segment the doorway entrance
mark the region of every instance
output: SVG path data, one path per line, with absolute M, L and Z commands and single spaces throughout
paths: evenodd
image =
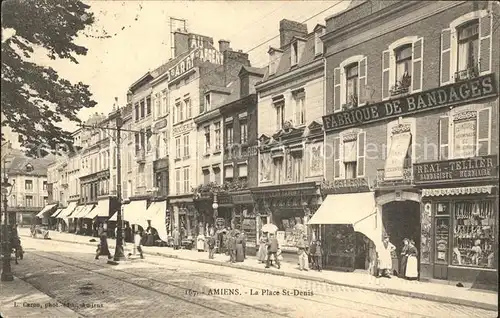
M 396 255 L 393 255 L 393 270 L 400 276 L 404 275 L 400 266 L 402 257 L 401 254 L 404 243 L 403 244 L 404 237 L 415 241 L 415 246 L 419 253 L 421 229 L 420 216 L 420 205 L 418 202 L 410 201 L 392 201 L 382 206 L 382 221 L 385 232 L 389 237 L 390 242 L 396 247 Z

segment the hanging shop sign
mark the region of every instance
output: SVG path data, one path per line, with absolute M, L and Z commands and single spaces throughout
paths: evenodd
M 495 74 L 489 74 L 466 81 L 454 83 L 434 89 L 391 100 L 351 109 L 327 115 L 323 117 L 324 129 L 328 131 L 336 131 L 363 124 L 387 119 L 400 117 L 406 115 L 457 104 L 497 95 L 497 86 L 495 82 Z
M 487 156 L 464 159 L 458 159 L 434 162 L 414 164 L 413 172 L 414 180 L 416 184 L 443 182 L 451 182 L 455 181 L 474 180 L 498 178 L 497 161 L 498 163 L 497 155 Z

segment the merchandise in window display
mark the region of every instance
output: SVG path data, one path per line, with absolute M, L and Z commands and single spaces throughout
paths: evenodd
M 453 255 L 453 265 L 475 266 L 493 268 L 494 252 L 494 228 L 495 224 L 494 213 L 494 207 L 492 201 L 477 201 L 473 202 L 457 202 L 455 205 L 454 242 Z

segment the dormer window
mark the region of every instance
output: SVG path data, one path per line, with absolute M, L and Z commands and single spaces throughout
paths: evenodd
M 291 65 L 293 66 L 297 64 L 298 64 L 298 42 L 296 41 L 294 41 L 291 46 L 292 46 L 291 53 Z
M 26 164 L 25 168 L 26 172 L 32 172 L 34 170 L 33 166 L 29 163 L 27 164 Z
M 205 95 L 205 111 L 209 111 L 211 108 L 211 97 L 210 93 L 209 93 Z
M 323 43 L 320 37 L 323 35 L 324 31 L 324 29 L 322 28 L 318 28 L 315 32 L 315 37 L 314 48 L 315 56 L 323 54 Z

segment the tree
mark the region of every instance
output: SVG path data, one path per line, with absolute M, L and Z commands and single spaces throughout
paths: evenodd
M 61 121 L 80 122 L 77 114 L 80 109 L 94 107 L 97 103 L 93 100 L 88 86 L 81 82 L 74 84 L 63 78 L 52 68 L 36 64 L 30 60 L 37 48 L 43 48 L 51 59 L 68 59 L 72 62 L 78 64 L 76 56 L 87 55 L 87 48 L 74 43 L 76 36 L 94 23 L 94 15 L 90 10 L 90 6 L 78 0 L 10 0 L 2 2 L 2 34 L 8 29 L 13 36 L 2 41 L 1 54 L 2 59 L 1 94 L 2 127 L 9 127 L 20 136 L 21 145 L 27 149 L 28 156 L 45 156 L 49 151 L 53 152 L 62 145 L 71 146 L 71 133 L 57 126 Z

